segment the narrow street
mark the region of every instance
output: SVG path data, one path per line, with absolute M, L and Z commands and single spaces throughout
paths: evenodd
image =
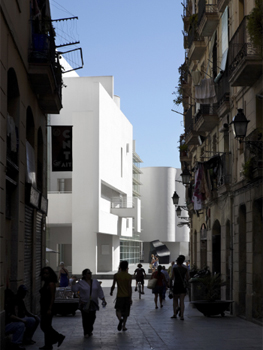
M 116 295 L 116 288 L 112 297 L 109 295 L 111 281 L 107 280 L 103 280 L 102 285 L 108 305 L 103 309 L 101 306 L 96 319 L 92 338 L 84 339 L 82 330 L 81 315 L 78 310 L 75 316 L 69 315 L 65 317 L 59 316 L 55 316 L 53 320 L 53 328 L 67 336 L 60 349 L 68 349 L 73 350 L 82 349 L 129 350 L 133 349 L 144 350 L 172 350 L 176 349 L 191 350 L 205 350 L 209 349 L 218 350 L 251 350 L 253 349 L 262 350 L 262 327 L 226 313 L 225 317 L 217 316 L 209 317 L 205 317 L 195 309 L 194 310 L 186 297 L 186 307 L 184 321 L 178 319 L 170 319 L 173 314 L 172 307 L 172 302 L 167 295 L 163 308 L 155 309 L 151 290 L 145 289 L 146 294 L 139 301 L 139 296 L 137 292 L 133 292 L 133 304 L 131 309 L 131 313 L 126 325 L 128 330 L 125 332 L 117 330 L 118 321 L 115 315 L 114 302 Z M 35 350 L 44 345 L 44 337 L 42 332 L 39 327 L 34 337 L 36 344 L 27 347 L 27 349 Z M 57 349 L 56 345 L 52 349 Z

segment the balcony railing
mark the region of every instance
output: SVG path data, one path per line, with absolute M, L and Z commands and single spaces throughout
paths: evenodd
M 198 31 L 201 35 L 207 37 L 207 36 L 211 37 L 218 25 L 219 21 L 218 9 L 217 4 L 208 4 L 207 5 L 206 0 L 199 0 L 198 7 Z
M 192 110 L 191 106 L 186 113 L 185 118 L 185 134 L 187 135 L 193 128 Z
M 219 119 L 217 113 L 218 105 L 216 104 L 208 105 L 210 104 L 201 104 L 198 112 L 195 117 L 195 130 L 199 132 L 210 132 L 218 125 Z
M 182 1 L 183 9 L 183 17 L 188 16 L 189 16 L 189 7 L 188 9 L 190 1 L 191 0 L 184 0 Z
M 198 7 L 198 23 L 199 25 L 201 21 L 204 14 L 207 13 L 218 13 L 218 8 L 217 4 L 208 4 L 207 5 L 206 0 L 199 0 Z
M 134 208 L 134 204 L 133 197 L 112 197 L 111 200 L 111 208 L 116 209 Z
M 198 34 L 198 33 L 194 27 L 189 31 L 188 36 L 188 40 L 189 50 L 191 46 L 194 41 L 204 41 L 204 38 Z
M 183 35 L 184 50 L 185 48 L 186 50 L 189 46 L 188 39 L 188 32 L 186 31 L 182 31 Z
M 263 129 L 261 128 L 255 128 L 245 139 L 245 161 L 247 161 L 252 158 L 254 158 L 254 160 L 255 166 L 258 162 L 261 166 L 263 162 Z
M 250 40 L 247 28 L 247 23 L 248 17 L 246 16 L 242 21 L 237 29 L 230 42 L 229 47 L 229 72 L 230 82 L 232 86 L 249 86 L 253 84 L 259 77 L 262 73 L 262 59 L 260 54 L 260 50 L 253 46 L 252 42 Z
M 33 90 L 39 97 L 39 104 L 45 113 L 58 113 L 62 107 L 61 101 L 62 83 L 62 78 L 61 67 L 59 61 L 59 56 L 56 50 L 54 35 L 54 31 L 50 19 L 49 21 L 39 20 L 31 20 L 32 40 L 29 49 L 28 59 L 29 63 L 29 75 Z
M 217 113 L 218 105 L 216 104 L 211 104 L 213 105 L 207 104 L 201 104 L 198 112 L 195 117 L 195 122 L 197 122 L 201 116 L 208 115 L 216 115 Z

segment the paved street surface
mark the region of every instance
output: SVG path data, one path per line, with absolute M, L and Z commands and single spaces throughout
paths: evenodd
M 98 310 L 92 338 L 84 339 L 83 334 L 80 312 L 78 310 L 75 316 L 70 315 L 66 316 L 55 316 L 53 320 L 53 325 L 56 330 L 66 335 L 66 339 L 59 349 L 82 350 L 86 349 L 95 350 L 103 349 L 108 350 L 172 350 L 176 349 L 189 350 L 205 350 L 209 349 L 218 350 L 250 350 L 254 349 L 263 350 L 262 335 L 262 327 L 239 318 L 228 315 L 224 317 L 219 316 L 207 317 L 204 316 L 191 306 L 187 299 L 186 303 L 185 320 L 175 319 L 169 318 L 173 315 L 172 308 L 172 301 L 167 296 L 163 308 L 155 309 L 151 290 L 146 289 L 146 293 L 139 301 L 138 292 L 133 292 L 133 304 L 131 310 L 131 314 L 126 325 L 128 329 L 126 332 L 116 330 L 118 323 L 115 313 L 114 302 L 116 295 L 116 288 L 113 297 L 109 296 L 111 282 L 104 280 L 102 284 L 108 305 L 103 309 L 102 307 Z M 34 339 L 38 342 L 32 346 L 27 346 L 28 350 L 35 350 L 42 346 L 44 339 L 42 331 L 38 329 L 35 334 Z M 57 350 L 57 345 L 52 348 Z

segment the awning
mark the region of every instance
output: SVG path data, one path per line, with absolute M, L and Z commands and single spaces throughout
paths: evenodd
M 221 71 L 225 71 L 226 67 L 228 52 L 228 47 L 224 52 L 222 58 L 220 68 Z
M 58 252 L 47 247 L 46 248 L 46 253 L 58 253 Z

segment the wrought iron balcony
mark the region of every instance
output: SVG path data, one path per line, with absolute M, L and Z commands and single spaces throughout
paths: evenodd
M 217 113 L 218 105 L 216 104 L 211 105 L 207 104 L 201 104 L 198 112 L 195 117 L 195 130 L 199 132 L 209 132 L 213 130 L 219 122 L 219 119 Z
M 263 129 L 261 128 L 255 128 L 245 139 L 245 143 L 244 141 L 245 149 L 244 147 L 245 163 L 250 164 L 251 170 L 251 178 L 255 179 L 263 176 Z
M 185 144 L 190 145 L 197 145 L 198 143 L 198 134 L 195 130 L 195 125 L 194 121 L 192 117 L 192 107 L 191 109 L 190 107 L 185 116 Z
M 219 22 L 219 17 L 217 4 L 208 4 L 207 5 L 206 0 L 199 0 L 198 7 L 198 30 L 200 35 L 205 37 L 208 36 L 212 36 L 212 35 L 217 27 Z
M 180 3 L 183 5 L 183 13 L 182 17 L 184 24 L 184 30 L 188 31 L 190 22 L 190 18 L 191 12 L 190 5 L 192 5 L 190 0 L 182 0 L 184 1 Z
M 190 130 L 191 127 L 193 122 L 192 115 L 192 108 L 190 107 L 187 111 L 185 115 L 185 134 L 187 134 L 188 130 Z
M 191 160 L 190 151 L 189 153 L 188 147 L 185 142 L 185 136 L 184 134 L 180 136 L 179 145 L 179 150 L 180 162 L 190 162 Z
M 62 77 L 61 68 L 59 62 L 58 54 L 56 51 L 54 35 L 52 28 L 51 21 L 32 21 L 32 39 L 29 51 L 28 62 L 29 60 L 29 77 L 33 90 L 38 97 L 39 104 L 44 113 L 51 113 L 58 114 L 62 106 L 61 100 L 62 82 Z
M 186 31 L 181 32 L 183 33 L 183 37 L 184 49 L 187 49 L 189 47 L 188 38 L 188 32 Z
M 186 30 L 186 32 L 189 28 L 190 20 L 190 15 L 191 13 L 189 5 L 192 3 L 188 0 L 182 0 L 184 1 L 180 3 L 183 5 L 183 13 L 182 17 L 184 24 L 184 30 Z
M 195 28 L 194 27 L 189 31 L 188 35 L 188 39 L 189 51 L 188 56 L 189 60 L 200 60 L 205 52 L 206 48 L 206 43 L 205 45 L 204 37 L 199 35 L 199 34 Z
M 232 38 L 230 42 L 229 49 L 229 81 L 232 86 L 251 86 L 258 80 L 262 73 L 262 58 L 260 54 L 260 50 L 253 46 L 252 42 L 250 42 L 249 35 L 247 29 L 247 17 L 244 17 L 238 28 Z

